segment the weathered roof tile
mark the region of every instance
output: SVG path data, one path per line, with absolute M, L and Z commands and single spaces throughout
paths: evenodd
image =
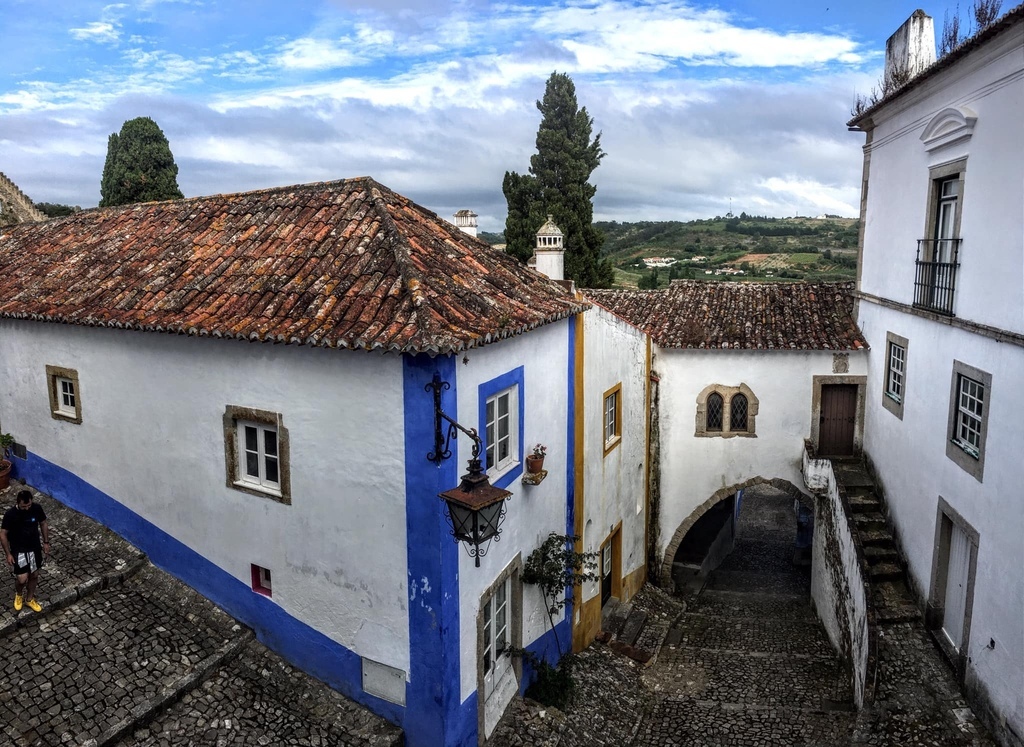
M 716 282 L 676 280 L 667 289 L 654 291 L 617 290 L 584 290 L 588 298 L 647 333 L 661 347 L 711 349 L 765 349 L 854 350 L 868 347 L 853 318 L 851 283 L 772 283 Z
M 412 352 L 447 353 L 512 336 L 581 311 L 589 306 L 566 290 L 371 179 L 363 178 L 83 212 L 61 219 L 0 230 L 0 317 L 39 319 L 56 322 L 276 342 Z

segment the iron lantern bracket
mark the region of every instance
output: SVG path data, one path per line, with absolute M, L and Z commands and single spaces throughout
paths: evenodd
M 466 428 L 448 415 L 442 410 L 441 403 L 442 392 L 451 388 L 450 383 L 442 380 L 439 374 L 435 373 L 431 382 L 425 385 L 424 391 L 432 391 L 434 402 L 434 450 L 427 455 L 427 459 L 438 464 L 452 455 L 450 448 L 451 441 L 457 438 L 458 431 L 462 431 L 473 440 L 472 455 L 473 460 L 478 459 L 482 445 L 482 441 L 475 428 Z

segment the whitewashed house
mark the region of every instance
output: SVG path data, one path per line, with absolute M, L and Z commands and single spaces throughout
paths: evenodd
M 17 437 L 16 476 L 106 524 L 142 548 L 151 559 L 254 628 L 261 640 L 297 665 L 403 727 L 410 745 L 472 745 L 483 739 L 526 678 L 504 649 L 515 644 L 549 656 L 554 647 L 540 594 L 519 581 L 524 558 L 550 533 L 573 530 L 577 335 L 586 301 L 368 178 L 343 181 L 83 212 L 63 219 L 0 229 L 0 429 Z M 481 458 L 492 485 L 512 494 L 489 508 L 505 514 L 499 537 L 478 547 L 455 543 L 441 493 L 459 487 L 474 443 L 447 418 L 481 435 Z M 533 443 L 548 445 L 543 476 L 526 474 L 524 458 Z M 563 642 L 571 638 L 568 620 L 560 621 Z
M 887 68 L 904 69 L 917 76 L 854 118 L 849 125 L 865 134 L 857 320 L 871 346 L 864 446 L 880 482 L 918 595 L 926 604 L 926 621 L 961 677 L 976 710 L 1003 744 L 1024 744 L 1024 499 L 1021 492 L 1024 446 L 1024 192 L 1024 4 L 935 62 L 932 20 L 918 11 L 887 44 Z
M 738 512 L 744 487 L 767 481 L 799 498 L 804 495 L 801 465 L 806 438 L 821 455 L 842 456 L 859 453 L 864 437 L 864 404 L 866 399 L 867 347 L 852 318 L 851 284 L 717 283 L 679 280 L 659 291 L 587 291 L 588 298 L 650 337 L 651 370 L 656 380 L 656 421 L 650 437 L 656 444 L 657 493 L 648 512 L 655 525 L 652 554 L 660 560 L 660 582 L 672 586 L 672 565 L 687 534 L 703 515 L 730 499 Z M 732 549 L 726 540 L 722 551 Z

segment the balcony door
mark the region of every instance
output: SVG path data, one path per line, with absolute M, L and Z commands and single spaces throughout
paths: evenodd
M 954 261 L 954 248 L 957 237 L 957 220 L 960 183 L 959 176 L 941 180 L 937 185 L 937 199 L 936 222 L 934 234 L 934 253 L 931 261 L 941 263 L 950 263 Z

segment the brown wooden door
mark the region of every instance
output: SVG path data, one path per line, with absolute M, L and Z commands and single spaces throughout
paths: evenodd
M 820 456 L 851 456 L 854 451 L 854 435 L 856 419 L 857 385 L 822 385 L 821 406 L 819 422 L 819 444 L 818 451 Z
M 608 602 L 612 595 L 613 546 L 611 539 L 602 547 L 601 560 L 601 601 L 602 607 Z

